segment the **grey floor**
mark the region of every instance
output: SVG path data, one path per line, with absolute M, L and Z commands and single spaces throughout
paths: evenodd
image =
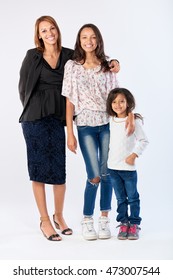
M 165 223 L 161 223 L 157 220 L 154 222 L 151 221 L 150 217 L 146 217 L 141 227 L 140 238 L 136 241 L 128 241 L 130 240 L 121 241 L 116 238 L 117 232 L 115 218 L 111 212 L 110 217 L 111 223 L 110 223 L 112 235 L 111 239 L 105 240 L 85 241 L 81 235 L 81 224 L 80 226 L 81 217 L 77 215 L 74 219 L 69 212 L 68 219 L 67 218 L 69 226 L 73 228 L 74 232 L 72 236 L 62 236 L 63 240 L 60 242 L 50 242 L 43 236 L 39 228 L 39 218 L 36 214 L 36 209 L 30 209 L 29 203 L 12 204 L 10 209 L 4 201 L 4 206 L 1 202 L 2 211 L 0 213 L 1 226 L 0 241 L 0 259 L 7 260 L 25 260 L 29 259 L 42 260 L 92 260 L 134 260 L 138 259 L 143 260 L 169 260 L 173 259 L 173 227 L 171 228 L 172 224 Z M 96 213 L 95 218 L 95 227 L 97 230 L 97 222 L 99 213 Z M 67 215 L 68 211 L 65 212 Z

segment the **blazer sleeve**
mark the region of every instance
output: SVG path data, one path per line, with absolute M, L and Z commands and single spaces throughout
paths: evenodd
M 19 82 L 18 84 L 19 96 L 22 103 L 23 106 L 24 104 L 24 102 L 26 94 L 26 88 L 28 79 L 29 71 L 31 64 L 31 56 L 29 50 L 28 50 L 24 59 L 21 66 L 19 74 Z

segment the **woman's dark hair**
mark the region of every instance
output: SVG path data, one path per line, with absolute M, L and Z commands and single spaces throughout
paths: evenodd
M 102 36 L 100 31 L 96 25 L 89 23 L 84 25 L 83 25 L 78 32 L 74 49 L 74 53 L 73 58 L 75 61 L 80 62 L 82 61 L 83 65 L 85 63 L 86 57 L 85 51 L 82 48 L 80 42 L 80 37 L 81 33 L 84 28 L 91 28 L 95 34 L 97 43 L 97 47 L 95 51 L 95 54 L 101 63 L 101 67 L 103 71 L 107 71 L 110 70 L 108 61 L 107 60 L 109 57 L 105 55 L 104 48 L 104 44 Z
M 127 109 L 126 111 L 127 115 L 134 110 L 136 105 L 135 103 L 135 99 L 131 92 L 128 89 L 124 88 L 116 88 L 112 90 L 111 90 L 108 96 L 106 106 L 106 110 L 108 114 L 108 115 L 113 116 L 117 116 L 116 112 L 113 111 L 112 107 L 112 103 L 119 94 L 125 95 L 124 96 L 127 102 Z M 134 114 L 135 118 L 141 118 L 139 119 L 143 120 L 143 118 L 140 114 L 136 113 Z
M 61 48 L 61 33 L 59 28 L 55 20 L 55 19 L 50 16 L 42 16 L 36 20 L 35 24 L 35 28 L 34 41 L 36 46 L 39 51 L 43 52 L 45 47 L 42 39 L 38 38 L 40 37 L 39 34 L 39 25 L 42 21 L 46 21 L 50 23 L 55 26 L 55 27 L 57 30 L 58 34 L 57 47 L 60 52 Z

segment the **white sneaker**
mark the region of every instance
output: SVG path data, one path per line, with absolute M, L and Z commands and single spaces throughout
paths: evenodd
M 94 223 L 93 218 L 84 218 L 81 223 L 82 225 L 82 234 L 84 238 L 84 239 L 89 240 L 93 240 L 97 239 L 97 234 L 94 228 Z
M 99 218 L 99 222 L 98 229 L 99 227 L 98 234 L 98 238 L 101 239 L 106 239 L 111 238 L 111 234 L 109 226 L 109 222 L 110 222 L 109 218 L 104 216 L 102 216 Z

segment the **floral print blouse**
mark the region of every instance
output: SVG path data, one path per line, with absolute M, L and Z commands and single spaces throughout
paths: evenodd
M 63 79 L 62 95 L 69 98 L 70 102 L 74 104 L 75 108 L 74 115 L 76 116 L 75 120 L 76 126 L 95 126 L 107 124 L 109 122 L 109 118 L 106 112 L 106 103 L 107 97 L 109 93 L 113 88 L 118 87 L 118 83 L 116 77 L 116 73 L 108 71 L 107 72 L 103 72 L 100 65 L 94 68 L 86 69 L 80 64 L 72 60 L 68 60 L 65 65 L 64 80 Z

